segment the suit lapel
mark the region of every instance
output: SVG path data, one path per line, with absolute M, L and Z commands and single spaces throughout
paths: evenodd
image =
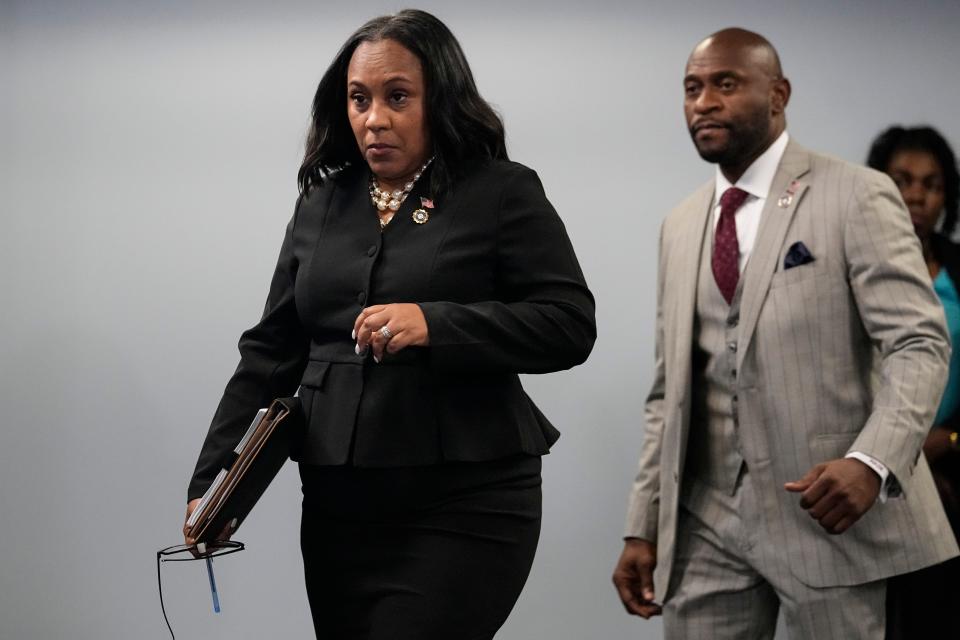
M 772 277 L 777 269 L 777 262 L 787 232 L 797 208 L 808 186 L 800 178 L 809 171 L 809 153 L 798 145 L 791 141 L 785 150 L 763 209 L 757 237 L 744 276 L 741 305 L 741 342 L 737 357 L 739 369 L 749 346 L 759 318 L 759 314 L 768 291 Z
M 693 326 L 696 313 L 696 301 L 702 249 L 707 227 L 709 223 L 716 181 L 712 180 L 694 195 L 687 215 L 682 225 L 682 236 L 677 240 L 674 253 L 671 257 L 667 274 L 677 274 L 676 280 L 670 279 L 664 284 L 668 291 L 676 291 L 675 302 L 670 313 L 663 318 L 669 331 L 674 331 L 672 367 L 679 374 L 672 378 L 678 386 L 678 397 L 683 399 L 683 407 L 689 407 L 688 391 L 690 380 L 693 339 Z M 683 412 L 682 429 L 687 429 L 689 411 Z

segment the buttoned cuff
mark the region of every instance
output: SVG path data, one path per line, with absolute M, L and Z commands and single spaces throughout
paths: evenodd
M 892 485 L 896 485 L 896 480 L 890 473 L 888 468 L 881 462 L 873 457 L 858 451 L 848 452 L 845 458 L 852 458 L 861 461 L 874 471 L 880 477 L 881 483 L 878 499 L 881 503 L 885 503 L 890 496 L 897 493 Z

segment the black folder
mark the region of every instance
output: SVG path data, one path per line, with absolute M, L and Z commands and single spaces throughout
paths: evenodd
M 187 522 L 187 535 L 199 543 L 209 543 L 215 541 L 229 523 L 233 522 L 234 532 L 240 526 L 290 455 L 290 449 L 297 430 L 302 429 L 303 421 L 298 398 L 283 398 L 274 400 L 269 407 L 259 411 L 242 439 L 234 451 L 235 456 L 231 465 L 221 471 L 205 494 Z

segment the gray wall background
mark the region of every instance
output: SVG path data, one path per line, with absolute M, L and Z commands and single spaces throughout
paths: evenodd
M 309 104 L 320 75 L 347 35 L 367 18 L 404 7 L 398 2 L 58 2 L 3 0 L 0 4 L 0 406 L 0 638 L 164 638 L 153 565 L 155 549 L 178 542 L 188 476 L 222 388 L 236 364 L 238 335 L 258 319 L 285 224 L 292 212 Z M 525 592 L 499 637 L 505 639 L 661 638 L 661 624 L 626 617 L 608 580 L 619 551 L 624 502 L 641 439 L 641 406 L 651 378 L 656 236 L 668 208 L 712 174 L 689 143 L 681 113 L 681 80 L 685 58 L 696 41 L 717 28 L 737 24 L 758 30 L 777 44 L 795 91 L 788 113 L 791 133 L 807 146 L 855 161 L 863 160 L 871 137 L 891 122 L 933 123 L 958 146 L 960 4 L 953 2 L 828 1 L 518 2 L 424 2 L 459 35 L 484 95 L 505 117 L 512 157 L 537 169 L 568 228 L 598 302 L 599 339 L 589 363 L 572 371 L 524 380 L 529 393 L 565 434 L 545 463 L 544 525 L 539 554 Z M 287 466 L 239 535 L 250 550 L 216 563 L 224 612 L 213 616 L 202 563 L 165 565 L 168 610 L 180 637 L 309 637 L 310 629 L 297 544 L 299 486 L 294 465 Z

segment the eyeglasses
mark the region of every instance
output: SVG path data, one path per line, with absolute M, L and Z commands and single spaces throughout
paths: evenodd
M 213 602 L 214 612 L 219 613 L 220 609 L 219 599 L 212 567 L 212 558 L 228 555 L 245 549 L 244 542 L 225 540 L 207 544 L 203 543 L 188 545 L 184 544 L 172 546 L 159 550 L 156 555 L 157 561 L 158 590 L 164 619 L 172 638 L 176 640 L 166 613 L 163 599 L 161 573 L 161 562 L 187 562 L 205 559 Z

